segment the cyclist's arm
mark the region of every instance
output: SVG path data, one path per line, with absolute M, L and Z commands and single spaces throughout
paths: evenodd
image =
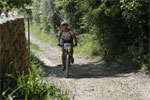
M 58 34 L 58 46 L 60 43 L 61 35 L 61 31 L 59 31 Z
M 75 45 L 77 45 L 77 41 L 78 42 L 75 34 L 73 33 L 75 32 L 70 31 L 71 36 L 72 34 L 73 39 L 75 39 Z
M 75 34 L 74 33 L 73 37 L 75 40 L 75 45 L 77 45 L 77 41 L 78 42 Z
M 58 36 L 58 44 L 60 44 L 60 36 Z

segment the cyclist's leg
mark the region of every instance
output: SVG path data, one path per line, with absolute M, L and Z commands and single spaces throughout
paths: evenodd
M 71 52 L 71 57 L 73 57 L 73 53 L 74 53 L 73 47 L 71 47 L 70 54 Z
M 71 52 L 71 57 L 73 57 L 74 50 L 73 49 L 73 40 L 70 41 L 71 45 L 71 47 L 70 54 Z
M 74 54 L 73 45 L 70 51 L 71 55 L 71 63 L 74 63 L 73 52 Z
M 64 67 L 64 47 L 62 47 L 62 64 Z

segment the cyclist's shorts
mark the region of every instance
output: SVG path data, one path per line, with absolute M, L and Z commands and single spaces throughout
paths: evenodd
M 64 46 L 64 43 L 71 43 L 72 48 L 73 46 L 73 41 L 72 40 L 68 41 L 62 40 L 62 46 Z

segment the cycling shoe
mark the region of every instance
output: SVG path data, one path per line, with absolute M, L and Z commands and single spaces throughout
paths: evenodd
M 74 58 L 72 56 L 71 61 L 72 65 L 74 62 Z
M 65 69 L 64 65 L 63 67 L 62 65 L 62 71 L 66 70 Z

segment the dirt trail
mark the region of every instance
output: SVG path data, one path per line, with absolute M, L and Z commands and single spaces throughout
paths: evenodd
M 33 51 L 37 57 L 38 56 L 45 63 L 47 67 L 45 69 L 46 73 L 45 80 L 48 84 L 55 86 L 60 89 L 64 92 L 66 92 L 69 94 L 70 100 L 122 100 L 150 100 L 150 79 L 149 75 L 145 75 L 140 72 L 134 72 L 130 70 L 128 71 L 121 70 L 117 68 L 112 66 L 108 66 L 103 62 L 96 62 L 85 59 L 78 56 L 75 56 L 75 63 L 71 68 L 71 73 L 70 78 L 66 79 L 65 77 L 64 79 L 63 73 L 61 70 L 61 65 L 60 67 L 61 62 L 60 57 L 61 53 L 59 49 L 50 45 L 51 44 L 44 43 L 32 35 L 31 36 L 31 42 L 38 45 L 43 51 L 44 52 L 34 51 L 33 49 Z

